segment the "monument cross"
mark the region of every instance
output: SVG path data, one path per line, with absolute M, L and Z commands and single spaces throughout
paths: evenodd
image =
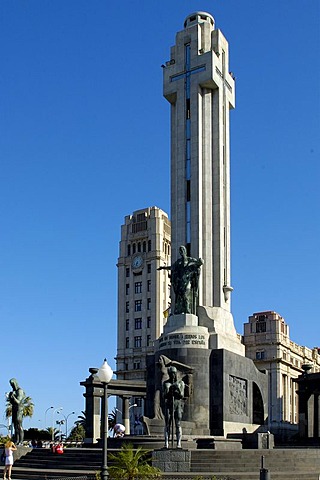
M 204 262 L 199 288 L 199 305 L 211 307 L 220 307 L 230 312 L 230 292 L 232 291 L 230 274 L 230 211 L 229 122 L 229 109 L 234 107 L 234 80 L 228 72 L 228 43 L 220 31 L 214 29 L 214 18 L 205 12 L 197 12 L 187 17 L 184 30 L 176 35 L 176 44 L 171 50 L 171 59 L 163 70 L 164 76 L 164 95 L 171 105 L 171 211 L 172 233 L 172 260 L 177 259 L 180 245 L 186 245 L 188 255 L 197 258 L 202 258 Z M 195 74 L 197 81 L 191 81 Z

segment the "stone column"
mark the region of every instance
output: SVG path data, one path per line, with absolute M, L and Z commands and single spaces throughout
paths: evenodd
M 102 395 L 102 390 L 100 384 L 100 380 L 98 380 L 96 376 L 98 369 L 94 368 L 90 368 L 89 371 L 91 374 L 85 381 L 80 383 L 85 387 L 85 394 L 84 392 L 85 402 L 86 424 L 86 432 L 85 443 L 96 443 L 100 435 L 100 399 Z
M 123 413 L 123 421 L 125 429 L 125 435 L 130 435 L 130 422 L 129 411 L 130 401 L 130 397 L 122 397 L 123 403 L 122 411 Z

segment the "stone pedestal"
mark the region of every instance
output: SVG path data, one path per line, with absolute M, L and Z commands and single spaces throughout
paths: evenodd
M 13 452 L 14 462 L 18 460 L 22 457 L 26 455 L 28 453 L 33 450 L 33 448 L 20 445 L 18 445 L 17 448 L 17 450 Z
M 191 452 L 187 450 L 179 449 L 162 449 L 160 450 L 154 450 L 152 453 L 152 466 L 159 468 L 163 472 L 191 472 Z
M 274 435 L 270 433 L 266 432 L 267 433 L 257 433 L 257 448 L 260 449 L 273 449 L 274 447 Z

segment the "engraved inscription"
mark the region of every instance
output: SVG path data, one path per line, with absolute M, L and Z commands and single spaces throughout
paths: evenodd
M 159 350 L 168 347 L 178 347 L 189 346 L 205 348 L 207 347 L 207 340 L 205 335 L 201 334 L 185 334 L 180 333 L 174 334 L 163 335 L 159 344 Z

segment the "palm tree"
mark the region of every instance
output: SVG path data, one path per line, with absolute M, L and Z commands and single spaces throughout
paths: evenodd
M 123 446 L 121 450 L 117 453 L 108 455 L 111 464 L 108 468 L 110 477 L 115 480 L 142 480 L 144 479 L 153 480 L 161 478 L 161 473 L 159 469 L 152 466 L 148 463 L 149 461 L 147 456 L 150 451 L 148 450 L 143 450 L 140 446 L 135 450 L 131 444 L 128 444 Z
M 30 396 L 26 396 L 23 400 L 23 417 L 30 417 L 30 419 L 33 415 L 34 409 L 34 404 L 31 397 Z M 6 405 L 6 413 L 5 411 L 6 418 L 8 418 L 12 416 L 12 406 L 9 400 L 7 400 Z
M 60 433 L 58 429 L 52 427 L 49 427 L 44 431 L 49 433 L 50 439 L 54 438 L 54 441 L 58 441 L 60 436 Z
M 84 427 L 85 430 L 86 428 L 87 422 L 86 413 L 85 411 L 81 411 L 81 414 L 83 415 L 78 415 L 78 420 L 74 421 L 75 425 L 80 425 Z
M 108 427 L 109 431 L 113 430 L 113 429 L 117 422 L 117 412 L 116 408 L 112 408 L 114 409 L 108 414 Z

